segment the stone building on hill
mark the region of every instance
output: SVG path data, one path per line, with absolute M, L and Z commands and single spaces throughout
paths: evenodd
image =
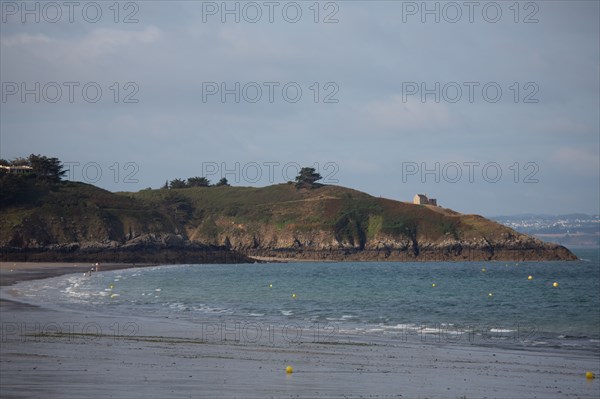
M 437 206 L 437 199 L 432 198 L 428 198 L 425 194 L 416 194 L 413 199 L 413 204 L 424 205 L 428 205 Z

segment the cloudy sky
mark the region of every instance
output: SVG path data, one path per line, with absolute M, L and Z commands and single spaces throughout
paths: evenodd
M 80 2 L 72 8 L 62 3 L 2 1 L 0 51 L 2 98 L 0 116 L 0 157 L 9 159 L 34 153 L 57 157 L 69 165 L 71 179 L 90 182 L 116 192 L 160 187 L 168 179 L 205 175 L 215 183 L 223 174 L 234 185 L 262 186 L 294 179 L 298 165 L 317 167 L 327 183 L 336 183 L 385 197 L 409 201 L 416 192 L 436 197 L 441 205 L 465 213 L 493 214 L 599 212 L 599 112 L 600 106 L 599 5 L 597 1 L 478 2 L 470 7 L 463 2 L 427 2 L 361 1 L 310 2 L 234 2 L 167 1 L 105 2 Z

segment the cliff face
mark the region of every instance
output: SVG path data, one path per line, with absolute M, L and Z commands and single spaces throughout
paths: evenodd
M 564 247 L 546 243 L 475 215 L 464 215 L 442 208 L 418 205 L 378 198 L 347 188 L 331 186 L 298 190 L 293 185 L 283 184 L 261 188 L 237 187 L 202 187 L 177 190 L 143 190 L 139 192 L 114 194 L 82 183 L 63 183 L 49 189 L 32 190 L 24 201 L 0 208 L 0 247 L 3 259 L 44 260 L 49 257 L 66 260 L 81 258 L 120 261 L 150 261 L 166 263 L 192 262 L 196 263 L 249 261 L 246 256 L 283 259 L 424 261 L 439 260 L 569 260 L 577 258 Z
M 32 181 L 26 181 L 18 202 L 9 205 L 3 204 L 0 208 L 0 259 L 15 261 L 54 261 L 147 263 L 244 263 L 253 261 L 243 255 L 225 247 L 192 242 L 180 231 L 177 221 L 166 212 L 158 210 L 130 197 L 118 195 L 86 184 L 66 182 L 59 184 L 47 185 Z
M 542 242 L 534 238 L 522 235 L 491 239 L 482 238 L 464 239 L 449 238 L 437 240 L 429 240 L 424 237 L 413 238 L 380 233 L 368 240 L 365 244 L 338 240 L 333 233 L 321 230 L 301 232 L 269 232 L 269 225 L 262 229 L 258 225 L 251 231 L 225 229 L 215 237 L 196 235 L 197 240 L 223 245 L 252 257 L 317 259 L 336 260 L 358 260 L 419 261 L 502 260 L 572 260 L 577 259 L 569 250 L 561 246 Z
M 440 234 L 427 233 L 429 226 L 425 223 L 417 223 L 413 229 L 401 232 L 390 231 L 378 226 L 378 216 L 371 216 L 371 225 L 363 226 L 352 221 L 352 228 L 347 232 L 337 230 L 335 225 L 330 228 L 324 227 L 300 228 L 296 225 L 281 227 L 268 223 L 253 222 L 249 223 L 237 223 L 230 217 L 212 217 L 199 226 L 190 228 L 187 233 L 196 241 L 225 246 L 252 257 L 267 258 L 290 258 L 320 260 L 393 261 L 465 261 L 488 260 L 575 260 L 576 258 L 569 250 L 561 246 L 543 242 L 535 238 L 519 233 L 476 216 L 450 215 L 449 219 L 454 220 L 456 230 Z M 473 218 L 479 223 L 489 224 L 491 229 L 488 234 L 479 235 L 479 230 L 473 228 L 470 222 Z

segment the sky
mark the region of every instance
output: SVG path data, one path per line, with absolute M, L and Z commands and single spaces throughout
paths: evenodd
M 410 202 L 417 192 L 436 198 L 442 207 L 489 216 L 528 213 L 561 214 L 577 212 L 600 214 L 600 90 L 599 1 L 474 2 L 346 1 L 247 2 L 153 1 L 115 2 L 111 0 L 78 3 L 1 1 L 0 42 L 0 158 L 12 159 L 33 153 L 57 157 L 68 167 L 68 179 L 91 183 L 114 192 L 161 187 L 167 179 L 207 176 L 213 183 L 225 176 L 232 185 L 261 186 L 293 180 L 299 167 L 312 166 L 324 177 L 323 182 L 350 187 L 378 196 Z

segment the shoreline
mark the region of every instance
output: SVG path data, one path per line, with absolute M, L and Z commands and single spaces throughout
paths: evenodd
M 468 397 L 554 398 L 565 397 L 595 398 L 600 392 L 600 380 L 586 380 L 585 371 L 600 373 L 597 354 L 511 349 L 439 342 L 426 343 L 394 341 L 385 338 L 372 340 L 339 334 L 315 341 L 309 333 L 299 342 L 281 339 L 281 327 L 258 343 L 249 335 L 237 335 L 235 328 L 219 325 L 206 318 L 197 324 L 174 318 L 146 318 L 135 314 L 117 316 L 34 306 L 12 301 L 3 301 L 0 367 L 3 396 L 19 398 L 37 397 L 58 398 L 95 397 L 99 396 L 140 398 L 187 397 L 401 397 L 453 398 Z M 86 264 L 35 264 L 4 262 L 0 264 L 0 275 L 4 292 L 17 275 L 23 281 L 87 271 L 93 266 Z M 100 271 L 157 265 L 101 264 Z M 285 369 L 290 364 L 295 370 L 287 375 Z
M 10 262 L 2 261 L 0 264 L 0 290 L 3 287 L 8 287 L 20 282 L 50 278 L 68 274 L 83 273 L 96 269 L 96 263 L 86 262 Z M 0 295 L 0 312 L 4 312 L 10 310 L 15 310 L 37 308 L 41 307 L 20 301 L 16 298 L 7 299 L 4 295 Z M 99 271 L 105 271 L 135 268 L 159 266 L 159 264 L 154 264 L 146 263 L 142 264 L 118 263 L 98 263 Z
M 0 286 L 9 286 L 18 282 L 48 278 L 74 273 L 84 273 L 90 271 L 105 271 L 135 268 L 159 266 L 161 264 L 149 263 L 103 263 L 81 262 L 12 262 L 2 261 L 0 264 Z

